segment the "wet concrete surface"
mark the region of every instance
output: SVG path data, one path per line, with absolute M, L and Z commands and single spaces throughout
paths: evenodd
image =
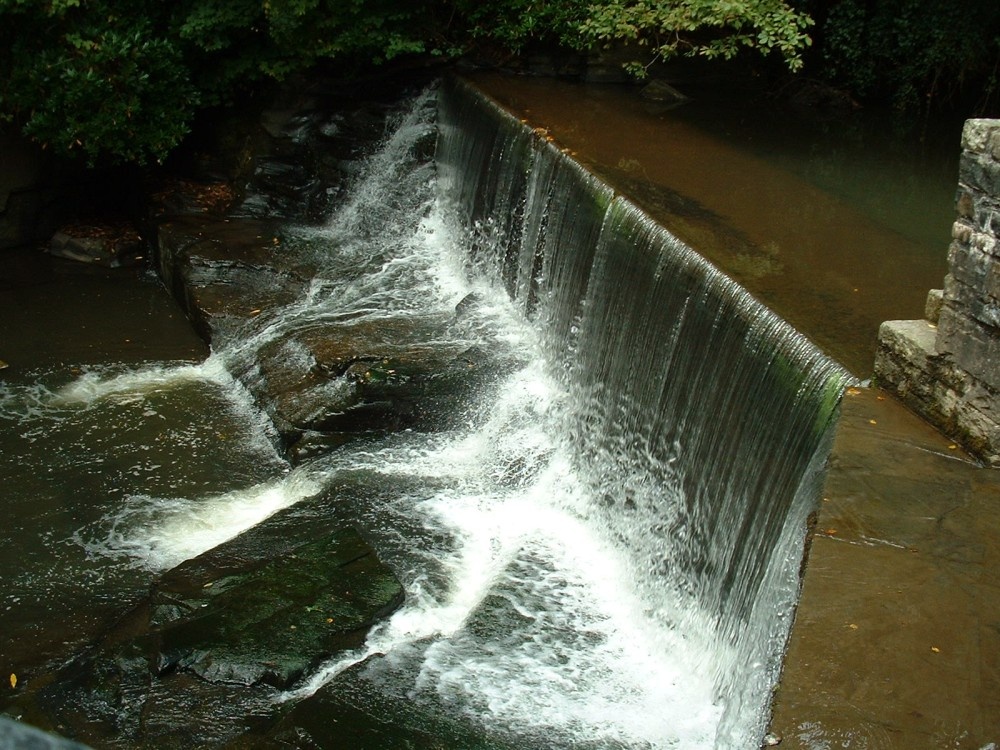
M 934 748 L 982 750 L 1000 745 L 1000 580 L 995 576 L 1000 564 L 1000 473 L 977 465 L 955 445 L 880 390 L 851 388 L 845 396 L 784 669 L 775 700 L 772 731 L 782 739 L 780 747 L 807 750 L 848 747 L 868 750 Z

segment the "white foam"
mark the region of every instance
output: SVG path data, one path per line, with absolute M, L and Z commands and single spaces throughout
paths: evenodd
M 627 746 L 710 748 L 721 709 L 714 702 L 710 677 L 692 671 L 690 640 L 673 630 L 664 630 L 635 596 L 630 567 L 622 558 L 622 551 L 571 510 L 566 496 L 581 491 L 564 464 L 555 460 L 529 488 L 510 494 L 439 493 L 413 509 L 440 533 L 447 532 L 453 544 L 450 554 L 432 553 L 448 575 L 444 591 L 418 579 L 409 587 L 405 606 L 371 634 L 364 649 L 326 665 L 300 689 L 283 697 L 287 700 L 307 696 L 351 666 L 377 653 L 405 659 L 408 647 L 430 640 L 433 644 L 421 652 L 414 679 L 396 685 L 411 700 L 446 703 L 487 727 L 504 726 L 516 734 L 555 733 L 566 743 L 578 740 L 622 743 Z M 482 618 L 501 618 L 486 632 L 478 622 Z M 508 630 L 506 617 L 517 624 Z
M 165 390 L 194 382 L 210 382 L 229 387 L 233 384 L 233 379 L 217 357 L 211 357 L 199 364 L 167 365 L 156 365 L 118 373 L 109 373 L 103 370 L 93 370 L 82 374 L 72 382 L 55 391 L 52 397 L 52 404 L 56 406 L 85 405 L 101 399 L 115 397 L 128 399 L 141 397 L 146 394 Z
M 296 303 L 256 318 L 253 330 L 205 366 L 82 379 L 59 394 L 62 403 L 85 403 L 106 397 L 133 398 L 187 378 L 228 378 L 213 368 L 246 356 L 303 324 L 341 320 L 385 320 L 420 312 L 446 313 L 474 287 L 481 300 L 453 334 L 468 341 L 517 351 L 531 362 L 500 385 L 463 432 L 399 436 L 374 449 L 348 446 L 316 462 L 323 470 L 301 468 L 267 482 L 231 492 L 185 499 L 130 495 L 92 551 L 126 556 L 151 569 L 161 570 L 203 552 L 335 482 L 340 472 L 365 473 L 405 488 L 388 500 L 372 499 L 371 518 L 399 535 L 397 550 L 379 550 L 383 557 L 406 561 L 397 572 L 407 589 L 404 607 L 371 631 L 364 646 L 321 667 L 283 700 L 301 699 L 375 653 L 388 656 L 368 665 L 386 674 L 379 688 L 402 699 L 454 711 L 485 727 L 563 747 L 581 745 L 699 749 L 712 748 L 722 708 L 715 699 L 712 662 L 718 657 L 711 618 L 660 586 L 642 555 L 617 538 L 622 528 L 602 524 L 593 488 L 617 481 L 616 476 L 582 476 L 600 467 L 582 466 L 565 431 L 569 397 L 557 377 L 550 377 L 534 332 L 496 286 L 466 280 L 462 237 L 428 189 L 429 175 L 419 169 L 401 178 L 397 167 L 423 125 L 415 124 L 392 139 L 346 207 L 315 236 L 327 238 L 329 278 L 317 279 Z M 383 211 L 404 196 L 403 219 L 388 221 Z
M 136 494 L 128 496 L 124 508 L 105 520 L 107 531 L 101 539 L 84 542 L 85 546 L 91 554 L 126 557 L 143 567 L 156 571 L 168 569 L 232 538 L 263 521 L 275 513 L 319 492 L 323 485 L 317 477 L 304 469 L 297 469 L 280 478 L 246 488 L 217 495 L 191 498 L 167 498 Z

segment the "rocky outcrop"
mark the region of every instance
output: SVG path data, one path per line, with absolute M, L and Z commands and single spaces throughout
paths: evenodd
M 286 688 L 328 658 L 361 645 L 371 627 L 403 603 L 403 587 L 354 528 L 340 526 L 335 514 L 298 508 L 278 514 L 241 535 L 169 571 L 151 589 L 149 595 L 107 632 L 95 649 L 48 678 L 41 678 L 18 698 L 17 709 L 28 721 L 101 746 L 161 746 L 160 731 L 177 732 L 214 746 L 246 731 L 246 722 L 277 722 L 282 712 L 269 705 L 276 689 Z M 230 707 L 215 713 L 214 727 L 194 727 L 187 712 L 190 700 Z
M 156 262 L 162 279 L 181 303 L 198 332 L 217 349 L 229 349 L 267 325 L 280 310 L 308 293 L 321 255 L 302 247 L 303 239 L 288 227 L 326 218 L 386 128 L 390 107 L 372 104 L 330 113 L 308 98 L 294 107 L 276 107 L 262 113 L 261 126 L 266 135 L 260 152 L 251 156 L 247 179 L 234 192 L 242 196 L 224 211 L 206 210 L 203 203 L 178 201 L 174 192 L 162 195 L 156 220 Z M 332 320 L 300 329 L 293 327 L 228 364 L 273 422 L 294 462 L 340 446 L 349 436 L 406 429 L 439 430 L 462 420 L 468 398 L 516 363 L 497 353 L 453 343 L 463 337 L 449 333 L 474 301 L 464 300 L 451 314 L 408 312 L 405 316 L 363 320 Z M 414 146 L 417 162 L 433 159 L 433 131 Z

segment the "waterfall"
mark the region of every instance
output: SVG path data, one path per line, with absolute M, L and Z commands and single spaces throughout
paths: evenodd
M 696 623 L 682 621 L 694 612 L 711 624 L 714 655 L 703 667 L 711 670 L 717 698 L 724 707 L 715 746 L 745 748 L 760 740 L 796 598 L 807 516 L 815 506 L 818 476 L 828 444 L 826 437 L 848 373 L 714 267 L 536 133 L 464 83 L 452 83 L 441 90 L 438 159 L 442 191 L 469 228 L 474 266 L 500 279 L 517 306 L 533 320 L 572 403 L 565 429 L 594 506 L 585 511 L 634 553 L 632 574 L 651 617 L 682 632 Z
M 808 514 L 814 507 L 829 431 L 848 374 L 722 274 L 534 131 L 463 84 L 450 83 L 419 95 L 362 170 L 326 226 L 283 228 L 282 258 L 310 272 L 297 297 L 221 332 L 205 364 L 99 368 L 55 389 L 0 385 L 0 420 L 28 442 L 3 465 L 27 478 L 19 504 L 62 513 L 73 532 L 63 545 L 43 545 L 17 534 L 6 553 L 28 567 L 6 609 L 24 606 L 20 593 L 79 587 L 65 570 L 142 582 L 129 566 L 154 573 L 192 557 L 276 513 L 329 514 L 358 529 L 405 586 L 405 604 L 371 631 L 362 648 L 338 654 L 277 698 L 282 711 L 334 704 L 369 717 L 389 734 L 414 730 L 457 748 L 566 750 L 744 750 L 760 743 L 796 596 Z M 489 352 L 496 376 L 474 384 L 457 417 L 433 429 L 367 430 L 293 468 L 276 453 L 256 396 L 266 355 L 291 368 L 315 366 L 305 340 L 347 341 L 363 327 L 379 352 Z M 51 473 L 30 462 L 50 435 L 69 444 L 59 455 L 65 487 L 41 504 Z M 71 496 L 83 475 L 96 501 L 79 520 Z M 347 374 L 330 373 L 321 393 L 351 387 Z M 424 147 L 437 128 L 437 152 L 432 164 Z

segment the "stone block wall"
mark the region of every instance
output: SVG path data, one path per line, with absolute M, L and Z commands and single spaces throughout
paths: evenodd
M 880 328 L 874 375 L 878 384 L 896 394 L 908 405 L 992 465 L 1000 466 L 1000 120 L 975 119 L 967 121 L 963 131 L 958 192 L 956 196 L 957 215 L 948 252 L 949 271 L 945 278 L 943 291 L 931 290 L 926 321 L 888 321 Z

